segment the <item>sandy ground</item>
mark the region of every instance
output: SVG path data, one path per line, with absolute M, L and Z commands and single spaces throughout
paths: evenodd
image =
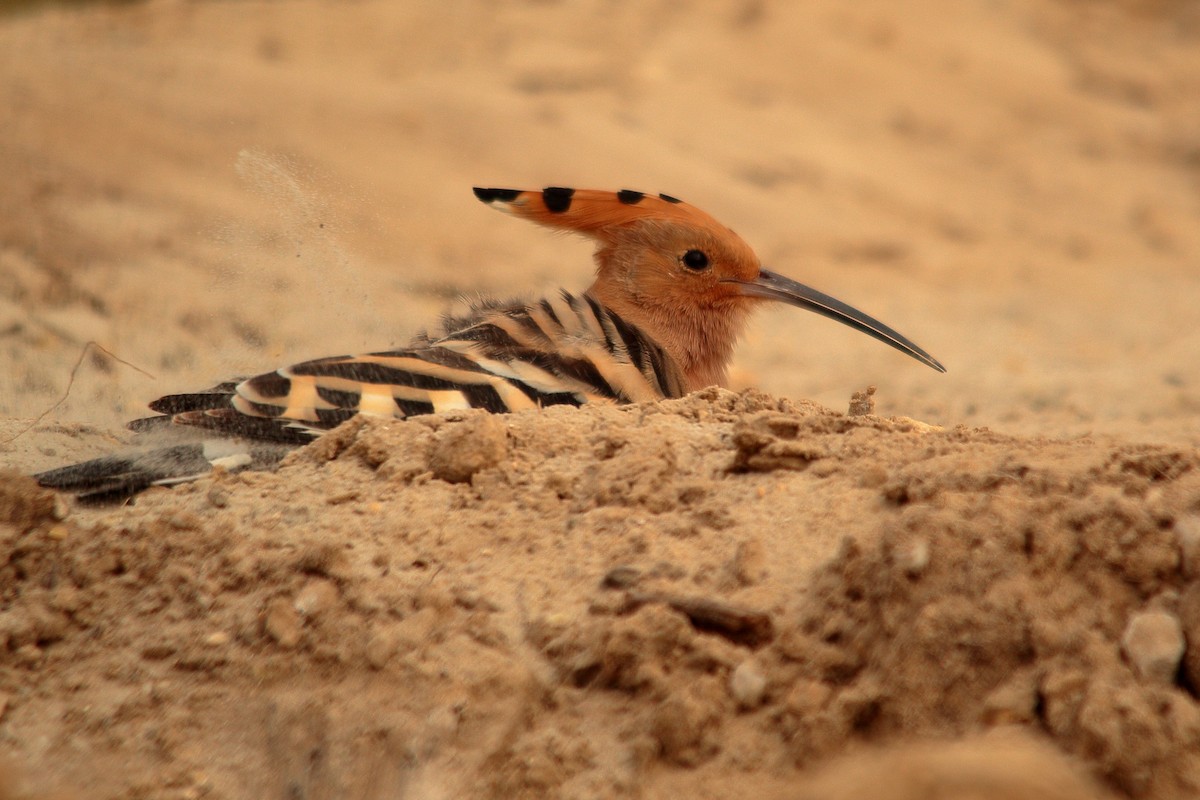
M 156 2 L 19 8 L 0 14 L 0 416 L 0 597 L 0 797 L 240 798 L 545 797 L 1174 797 L 1200 794 L 1200 14 L 1195 2 L 615 2 Z M 19 476 L 128 445 L 122 425 L 154 397 L 304 358 L 398 345 L 463 297 L 586 286 L 590 248 L 491 213 L 470 195 L 472 186 L 635 188 L 679 195 L 735 227 L 772 267 L 867 310 L 910 336 L 949 366 L 941 376 L 850 330 L 788 308 L 762 312 L 740 348 L 732 387 L 654 406 L 350 424 L 268 474 L 222 475 L 113 509 L 77 509 Z M 875 414 L 845 415 L 852 393 L 876 385 Z

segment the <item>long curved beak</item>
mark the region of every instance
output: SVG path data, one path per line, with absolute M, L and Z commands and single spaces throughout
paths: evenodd
M 725 281 L 737 284 L 743 295 L 773 300 L 809 310 L 838 321 L 867 334 L 889 345 L 940 372 L 947 372 L 940 362 L 914 343 L 888 326 L 844 303 L 830 296 L 771 271 L 763 269 L 754 281 Z

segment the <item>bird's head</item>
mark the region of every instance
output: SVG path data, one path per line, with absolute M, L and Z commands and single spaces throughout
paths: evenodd
M 754 251 L 740 236 L 703 211 L 666 194 L 653 195 L 629 190 L 615 192 L 552 187 L 539 191 L 475 188 L 478 199 L 508 213 L 551 227 L 583 234 L 596 241 L 597 279 L 590 291 L 600 302 L 643 330 L 668 350 L 699 385 L 712 378 L 720 382 L 748 312 L 764 300 L 774 300 L 820 313 L 864 332 L 944 373 L 942 365 L 925 351 L 883 323 L 827 295 L 764 268 Z

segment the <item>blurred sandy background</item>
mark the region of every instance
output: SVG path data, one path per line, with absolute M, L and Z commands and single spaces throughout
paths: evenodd
M 369 442 L 322 470 L 306 454 L 288 472 L 158 494 L 132 509 L 62 515 L 21 488 L 8 503 L 0 628 L 0 740 L 37 774 L 78 786 L 97 770 L 110 797 L 233 796 L 251 775 L 304 773 L 305 797 L 337 796 L 338 781 L 303 764 L 333 723 L 346 764 L 435 763 L 445 776 L 499 776 L 476 796 L 614 796 L 791 792 L 793 771 L 913 734 L 956 739 L 986 719 L 1030 723 L 1119 793 L 1167 798 L 1198 777 L 1199 718 L 1189 684 L 1145 687 L 1120 653 L 1126 615 L 1162 607 L 1188 621 L 1187 560 L 1170 542 L 1200 537 L 1200 199 L 1200 3 L 1111 1 L 484 0 L 461 2 L 155 0 L 120 4 L 0 3 L 0 464 L 28 472 L 114 449 L 150 398 L 305 358 L 399 345 L 462 297 L 584 287 L 591 278 L 590 247 L 494 214 L 473 198 L 470 186 L 632 188 L 677 195 L 733 226 L 773 268 L 866 310 L 909 336 L 948 365 L 942 376 L 849 329 L 788 308 L 762 312 L 738 352 L 733 384 L 843 411 L 852 391 L 877 385 L 878 412 L 947 427 L 932 446 L 909 423 L 766 420 L 766 442 L 810 432 L 830 467 L 801 473 L 784 457 L 748 477 L 723 472 L 740 417 L 790 413 L 786 403 L 705 398 L 670 407 L 658 440 L 608 412 L 512 421 L 509 474 L 534 476 L 504 495 L 502 470 L 462 487 L 418 477 L 431 462 L 382 467 Z M 796 668 L 787 620 L 920 618 L 921 604 L 953 596 L 1003 648 L 1012 623 L 963 581 L 981 561 L 1020 573 L 1033 638 L 992 661 L 1023 676 L 993 712 L 984 667 L 941 673 L 936 647 L 872 681 L 977 698 L 931 723 L 818 666 Z M 780 635 L 759 660 L 770 687 L 756 715 L 721 694 L 743 652 L 658 610 L 632 624 L 593 595 L 599 576 L 625 558 L 661 580 L 770 610 Z M 594 687 L 585 671 L 550 690 L 541 681 L 591 645 L 597 614 L 646 647 L 657 689 Z M 876 583 L 841 537 L 854 537 L 874 570 L 893 565 L 893 546 L 946 554 L 916 605 L 892 596 L 871 612 L 837 605 Z M 980 797 L 1031 796 L 1007 777 L 1055 776 L 1043 796 L 1089 796 L 1056 757 L 1017 743 Z M 958 781 L 943 754 L 918 748 L 882 760 L 861 782 L 814 784 L 923 797 L 922 783 L 893 780 L 901 763 Z M 392 699 L 421 721 L 411 739 L 354 727 Z M 670 502 L 633 496 L 646 465 L 673 447 L 683 454 L 660 474 Z M 338 608 L 293 640 L 280 619 L 293 601 Z M 371 538 L 340 568 L 310 538 L 349 531 Z M 423 667 L 379 657 L 378 639 L 432 643 Z M 93 340 L 153 378 L 95 352 L 84 358 L 66 402 L 14 439 L 62 396 L 86 342 Z M 386 442 L 424 447 L 446 433 L 407 423 Z M 603 465 L 627 440 L 645 445 L 627 464 L 635 486 Z M 865 663 L 890 666 L 896 631 L 886 630 Z M 1091 679 L 1086 711 L 1054 713 Z M 723 733 L 702 741 L 675 734 L 712 723 Z M 576 516 L 603 547 L 567 537 Z M 647 714 L 656 740 L 620 727 Z M 389 755 L 354 760 L 362 741 Z M 1053 649 L 1069 639 L 1096 659 Z M 268 708 L 247 723 L 245 697 Z M 1075 637 L 1044 634 L 1059 620 Z
M 1200 47 L 1200 9 L 1189 2 L 817 3 L 597 2 L 373 3 L 152 3 L 15 9 L 0 24 L 0 90 L 5 110 L 0 227 L 4 347 L 2 413 L 30 419 L 59 397 L 83 342 L 92 339 L 157 377 L 87 365 L 55 418 L 117 426 L 159 394 L 295 359 L 398 344 L 461 296 L 584 286 L 590 278 L 589 248 L 486 212 L 468 191 L 471 185 L 627 187 L 677 194 L 734 226 L 775 268 L 872 312 L 936 354 L 951 370 L 939 376 L 845 328 L 786 308 L 761 314 L 738 355 L 736 383 L 841 407 L 852 390 L 876 383 L 882 412 L 1050 435 L 1101 432 L 1200 442 Z

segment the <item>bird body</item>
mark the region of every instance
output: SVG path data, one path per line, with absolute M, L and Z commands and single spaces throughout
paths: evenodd
M 154 483 L 174 483 L 203 474 L 216 458 L 233 467 L 269 465 L 287 448 L 305 443 L 359 413 L 399 418 L 471 407 L 501 413 L 559 404 L 626 403 L 677 397 L 708 385 L 724 385 L 735 344 L 752 310 L 765 300 L 776 300 L 812 310 L 856 327 L 942 372 L 944 368 L 923 350 L 883 324 L 830 297 L 763 268 L 753 250 L 737 234 L 703 212 L 672 197 L 631 191 L 609 192 L 552 187 L 540 191 L 476 188 L 474 193 L 483 202 L 524 219 L 591 237 L 596 243 L 596 280 L 582 295 L 567 291 L 531 301 L 481 301 L 463 315 L 447 316 L 438 332 L 420 334 L 404 349 L 308 361 L 199 392 L 165 396 L 149 404 L 159 415 L 129 423 L 137 431 L 187 428 L 252 443 L 244 455 L 198 442 L 154 450 L 151 456 L 111 456 L 36 475 L 43 485 L 74 491 L 98 500 L 126 497 Z

